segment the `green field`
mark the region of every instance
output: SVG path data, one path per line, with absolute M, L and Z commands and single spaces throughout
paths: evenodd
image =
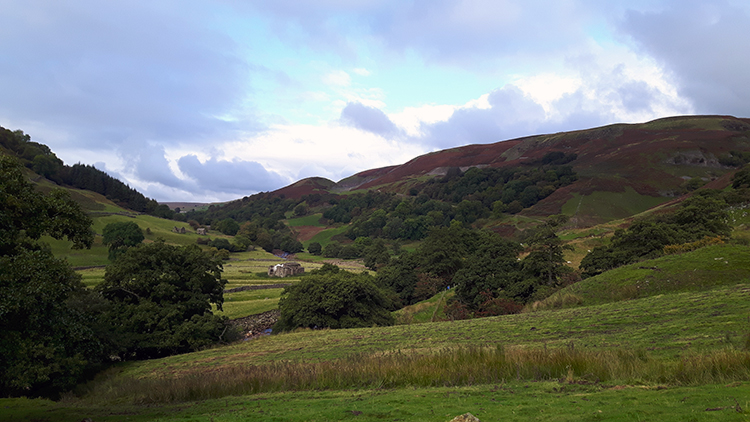
M 287 220 L 287 224 L 291 227 L 305 226 L 324 227 L 326 226 L 322 224 L 318 221 L 322 218 L 322 213 L 318 213 L 306 216 Z
M 336 235 L 344 233 L 348 229 L 348 225 L 344 225 L 344 226 L 327 229 L 317 234 L 306 243 L 306 246 L 313 242 L 318 242 L 324 247 L 331 242 L 331 238 Z
M 750 331 L 750 284 L 740 284 L 707 291 L 674 293 L 578 308 L 460 321 L 348 330 L 299 331 L 168 358 L 124 364 L 107 372 L 78 393 L 84 396 L 55 403 L 43 400 L 5 399 L 0 401 L 6 419 L 60 421 L 91 416 L 95 420 L 162 420 L 238 421 L 261 417 L 273 420 L 365 420 L 444 421 L 469 411 L 483 420 L 701 420 L 748 420 L 750 416 L 750 354 L 747 350 Z M 564 356 L 559 362 L 537 363 L 517 360 L 509 365 L 502 362 L 519 358 Z M 323 377 L 321 386 L 292 383 L 301 375 Z M 250 373 L 266 370 L 275 374 L 264 388 Z M 507 370 L 493 375 L 493 366 Z M 477 360 L 490 358 L 489 363 L 479 365 Z M 354 367 L 365 375 L 350 374 Z
M 580 212 L 587 215 L 595 215 L 607 221 L 629 217 L 638 214 L 651 208 L 659 205 L 672 199 L 673 198 L 655 197 L 639 194 L 630 187 L 626 187 L 625 192 L 596 192 L 590 195 L 582 196 L 577 193 L 573 194 L 573 198 L 564 204 L 562 208 L 562 213 L 569 216 L 575 216 Z

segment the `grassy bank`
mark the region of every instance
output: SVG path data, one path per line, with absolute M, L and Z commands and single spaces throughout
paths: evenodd
M 706 291 L 721 286 L 733 285 L 742 282 L 750 282 L 750 247 L 731 244 L 720 244 L 706 247 L 687 253 L 666 256 L 617 268 L 567 287 L 548 298 L 530 306 L 526 309 L 543 309 L 576 306 L 585 306 L 622 301 L 678 292 L 697 291 Z

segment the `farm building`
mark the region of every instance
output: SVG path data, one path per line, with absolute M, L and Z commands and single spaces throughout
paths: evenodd
M 268 275 L 271 277 L 284 277 L 291 276 L 304 273 L 304 268 L 299 263 L 293 262 L 285 262 L 268 267 Z

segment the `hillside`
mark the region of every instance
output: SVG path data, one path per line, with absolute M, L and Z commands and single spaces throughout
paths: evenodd
M 578 155 L 570 164 L 579 177 L 577 181 L 556 191 L 521 213 L 528 215 L 568 214 L 582 227 L 632 215 L 673 199 L 687 192 L 686 183 L 692 179 L 698 185 L 718 180 L 738 164 L 736 152 L 750 152 L 750 120 L 726 116 L 685 116 L 661 119 L 641 124 L 618 124 L 585 130 L 534 136 L 482 145 L 469 145 L 431 153 L 415 158 L 404 164 L 360 172 L 336 183 L 323 179 L 307 179 L 273 192 L 269 195 L 297 198 L 313 193 L 336 193 L 372 190 L 409 194 L 410 189 L 420 190 L 431 180 L 445 176 L 452 167 L 464 171 L 472 167 L 521 168 L 537 165 L 547 153 L 558 152 Z M 617 201 L 624 194 L 626 201 Z

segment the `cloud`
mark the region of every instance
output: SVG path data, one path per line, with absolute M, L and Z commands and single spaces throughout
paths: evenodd
M 574 62 L 576 69 L 587 69 L 574 78 L 562 78 L 556 81 L 546 76 L 541 79 L 536 75 L 510 83 L 460 107 L 455 107 L 451 115 L 439 121 L 423 122 L 418 132 L 409 129 L 410 140 L 435 149 L 442 149 L 454 146 L 479 143 L 489 143 L 532 135 L 591 128 L 617 122 L 641 122 L 668 115 L 684 114 L 692 110 L 685 102 L 673 94 L 657 73 L 651 72 L 637 63 L 617 63 L 613 65 L 590 60 L 583 62 Z M 556 91 L 555 97 L 549 94 Z
M 146 2 L 81 0 L 68 2 L 49 0 L 32 0 L 21 2 L 4 2 L 0 28 L 0 90 L 4 98 L 0 105 L 0 115 L 24 126 L 49 126 L 68 133 L 75 144 L 93 149 L 115 149 L 128 139 L 158 139 L 163 143 L 198 143 L 210 137 L 227 137 L 239 130 L 259 130 L 259 126 L 241 105 L 248 69 L 235 55 L 233 40 L 209 28 L 205 20 L 206 5 L 199 2 Z M 72 144 L 53 144 L 57 139 L 41 139 L 57 150 Z M 242 125 L 226 119 L 227 115 L 243 116 Z
M 134 156 L 130 158 L 131 165 L 134 167 L 134 175 L 141 181 L 152 183 L 158 183 L 171 188 L 185 189 L 188 185 L 173 173 L 165 156 L 165 151 L 163 147 L 159 145 L 148 145 L 135 150 Z
M 448 148 L 454 146 L 478 143 L 490 143 L 525 135 L 531 134 L 538 124 L 545 120 L 545 112 L 542 106 L 526 95 L 518 88 L 512 85 L 507 85 L 502 88 L 494 91 L 488 96 L 489 108 L 470 107 L 457 109 L 446 121 L 426 125 L 422 128 L 423 136 L 418 138 L 419 142 L 438 148 Z
M 238 9 L 259 12 L 275 19 L 274 33 L 288 42 L 302 43 L 315 50 L 334 50 L 344 57 L 357 57 L 357 50 L 349 38 L 351 33 L 365 34 L 384 46 L 387 50 L 401 54 L 415 51 L 432 61 L 468 68 L 485 65 L 499 55 L 515 55 L 528 56 L 527 52 L 531 50 L 542 55 L 557 54 L 585 38 L 582 24 L 588 21 L 590 14 L 586 2 L 551 2 L 540 0 L 475 0 L 453 1 L 448 0 L 382 1 L 371 0 L 352 2 L 334 0 L 308 3 L 291 0 L 254 1 L 250 7 L 244 2 L 233 2 Z
M 261 191 L 275 190 L 291 182 L 291 180 L 287 179 L 272 171 L 268 171 L 265 167 L 258 162 L 235 159 L 231 161 L 219 160 L 213 158 L 201 163 L 197 156 L 192 154 L 181 157 L 178 161 L 180 171 L 195 181 L 199 188 L 208 191 L 232 193 L 244 195 Z
M 690 99 L 698 113 L 729 114 L 741 116 L 750 116 L 750 57 L 750 13 L 747 8 L 724 1 L 689 1 L 669 2 L 667 7 L 655 12 L 629 11 L 620 22 L 619 29 L 634 41 L 637 47 L 660 63 L 670 72 L 676 83 L 680 94 Z
M 323 77 L 323 82 L 327 85 L 338 87 L 348 87 L 351 83 L 351 78 L 347 72 L 339 70 L 330 72 Z
M 357 102 L 349 102 L 342 111 L 340 119 L 344 124 L 378 135 L 385 137 L 391 136 L 397 133 L 398 129 L 385 113 L 376 108 L 367 106 Z

